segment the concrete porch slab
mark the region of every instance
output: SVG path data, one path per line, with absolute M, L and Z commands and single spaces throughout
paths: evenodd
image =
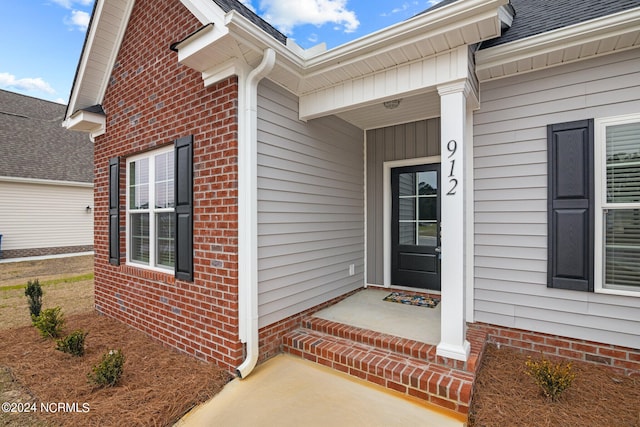
M 383 301 L 383 298 L 390 294 L 394 289 L 367 288 L 350 296 L 342 301 L 334 305 L 315 313 L 314 317 L 332 321 L 408 339 L 430 344 L 436 344 L 440 343 L 441 304 L 434 308 L 421 307 Z
M 394 426 L 463 427 L 467 423 L 463 416 L 448 413 L 401 397 L 380 387 L 354 378 L 320 365 L 288 355 L 279 355 L 257 367 L 249 377 L 243 380 L 236 379 L 230 383 L 213 399 L 193 410 L 177 423 L 177 427 L 197 427 L 210 425 L 239 426 L 323 426 Z

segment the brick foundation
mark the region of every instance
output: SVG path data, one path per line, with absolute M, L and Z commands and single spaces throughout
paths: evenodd
M 501 346 L 507 346 L 533 355 L 542 353 L 549 356 L 560 357 L 573 360 L 604 365 L 617 370 L 627 375 L 640 375 L 640 349 L 635 349 L 617 346 L 547 334 L 481 323 L 469 324 L 471 333 L 478 332 L 485 332 L 488 337 L 488 342 Z
M 106 132 L 95 140 L 95 301 L 98 311 L 127 323 L 172 347 L 201 359 L 213 362 L 233 373 L 243 359 L 243 347 L 238 336 L 237 181 L 237 79 L 232 77 L 205 88 L 200 73 L 179 64 L 177 54 L 168 48 L 203 26 L 181 3 L 171 0 L 140 0 L 135 3 L 126 32 L 113 69 L 102 106 L 106 114 Z M 173 273 L 159 272 L 127 264 L 126 243 L 126 157 L 171 144 L 173 140 L 193 134 L 194 174 L 194 282 L 176 280 Z M 121 255 L 119 267 L 108 263 L 108 159 L 120 157 Z
M 4 250 L 0 252 L 0 259 L 7 259 L 29 257 L 44 256 L 66 254 L 80 253 L 93 251 L 94 249 L 93 245 L 85 245 L 81 246 L 50 247 L 44 248 L 34 248 L 22 249 Z

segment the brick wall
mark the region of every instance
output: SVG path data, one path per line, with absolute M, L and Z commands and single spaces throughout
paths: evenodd
M 95 148 L 95 300 L 98 311 L 125 322 L 170 346 L 204 360 L 211 361 L 232 372 L 243 361 L 243 347 L 238 338 L 237 253 L 237 81 L 235 77 L 205 88 L 200 74 L 177 63 L 177 54 L 168 48 L 202 26 L 179 1 L 171 0 L 139 0 L 135 4 L 128 27 L 111 76 L 103 104 L 107 116 L 106 133 L 96 139 Z M 176 139 L 188 135 L 194 136 L 194 282 L 175 280 L 173 275 L 126 265 L 125 201 L 126 197 L 125 176 L 126 157 L 169 144 Z M 108 264 L 108 161 L 115 156 L 121 156 L 121 266 Z
M 627 375 L 640 375 L 640 349 L 635 349 L 588 341 L 511 328 L 480 323 L 469 324 L 470 330 L 480 330 L 488 333 L 488 342 L 501 346 L 511 347 L 532 355 L 543 353 L 548 356 L 552 356 L 609 366 L 622 372 Z

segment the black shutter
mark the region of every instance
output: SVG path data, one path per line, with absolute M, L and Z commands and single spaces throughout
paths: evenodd
M 108 191 L 109 205 L 108 238 L 109 244 L 109 263 L 115 265 L 120 265 L 120 224 L 119 203 L 120 193 L 119 189 L 120 177 L 120 159 L 117 157 L 109 160 L 109 187 Z
M 193 136 L 187 136 L 179 139 L 175 141 L 175 221 L 176 225 L 175 244 L 176 261 L 175 270 L 175 275 L 177 279 L 193 281 Z
M 593 291 L 594 233 L 594 183 L 593 166 L 594 142 L 593 119 L 575 122 L 549 125 L 547 130 L 548 138 L 548 278 L 547 287 L 583 291 Z

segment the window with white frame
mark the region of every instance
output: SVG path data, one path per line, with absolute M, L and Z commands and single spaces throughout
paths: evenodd
M 139 265 L 144 265 L 154 269 L 173 270 L 175 265 L 175 228 L 174 177 L 174 146 L 163 148 L 127 159 L 127 261 Z
M 595 248 L 596 252 L 596 290 L 600 292 L 640 296 L 640 114 L 617 117 L 596 120 L 596 196 Z

